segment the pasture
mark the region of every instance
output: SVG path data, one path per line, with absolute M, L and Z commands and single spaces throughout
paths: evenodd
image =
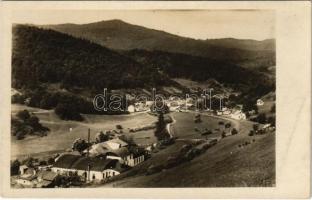
M 115 129 L 116 124 L 120 124 L 123 128 L 123 132 L 132 136 L 135 141 L 141 144 L 153 143 L 156 139 L 154 136 L 154 130 L 141 131 L 134 133 L 129 133 L 128 128 L 133 128 L 156 122 L 157 118 L 146 113 L 136 113 L 128 115 L 82 115 L 86 120 L 82 122 L 72 121 L 66 121 L 59 119 L 57 115 L 52 111 L 26 107 L 27 106 L 12 105 L 12 114 L 16 113 L 19 110 L 27 109 L 29 110 L 39 117 L 41 123 L 50 129 L 47 136 L 43 137 L 27 137 L 22 140 L 17 140 L 12 136 L 11 143 L 11 158 L 22 158 L 28 156 L 40 155 L 41 156 L 57 152 L 61 152 L 67 149 L 71 148 L 73 141 L 77 138 L 87 139 L 88 127 L 91 131 L 91 141 L 94 141 L 97 132 L 102 131 Z

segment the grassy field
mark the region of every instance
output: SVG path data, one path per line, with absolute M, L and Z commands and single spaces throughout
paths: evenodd
M 201 134 L 206 128 L 212 131 L 214 133 L 208 136 L 211 137 L 220 137 L 223 130 L 227 132 L 231 130 L 230 129 L 226 129 L 225 130 L 224 125 L 220 125 L 217 123 L 221 122 L 226 123 L 231 123 L 231 128 L 239 128 L 237 122 L 233 120 L 226 120 L 221 118 L 209 116 L 204 115 L 206 114 L 201 114 L 201 118 L 202 122 L 200 123 L 195 123 L 194 120 L 196 113 L 192 113 L 176 112 L 177 113 L 172 113 L 171 115 L 175 120 L 176 122 L 173 127 L 173 130 L 179 138 L 185 138 L 189 139 L 196 138 L 201 139 L 199 138 L 204 138 L 206 137 L 201 135 Z M 195 131 L 195 127 L 199 130 L 200 131 Z
M 176 143 L 157 153 L 152 155 L 152 158 L 144 162 L 123 174 L 115 181 L 99 187 L 234 187 L 275 186 L 275 133 L 269 133 L 265 135 L 248 136 L 248 133 L 251 128 L 253 123 L 248 121 L 243 121 L 239 123 L 239 134 L 222 139 L 217 145 L 209 149 L 204 153 L 189 162 L 184 163 L 176 167 L 148 176 L 145 175 L 146 171 L 150 165 L 164 164 L 169 156 L 177 154 L 183 144 L 185 144 L 185 141 L 177 141 Z M 185 122 L 173 124 L 178 130 L 182 132 Z M 220 119 L 208 117 L 207 119 L 212 121 L 208 123 L 213 124 Z M 252 142 L 243 148 L 237 146 L 245 142 Z M 174 114 L 175 119 L 183 118 L 182 114 Z M 180 137 L 186 136 L 189 139 L 189 135 L 179 131 Z
M 87 132 L 89 127 L 91 130 L 91 140 L 94 140 L 96 133 L 100 131 L 115 129 L 115 125 L 119 124 L 123 126 L 125 134 L 131 134 L 136 142 L 144 144 L 156 141 L 153 130 L 141 131 L 134 133 L 129 133 L 128 128 L 132 128 L 149 124 L 156 121 L 156 117 L 150 115 L 146 113 L 137 113 L 129 115 L 84 115 L 85 121 L 81 122 L 71 121 L 64 121 L 58 118 L 53 111 L 49 111 L 17 105 L 12 105 L 12 112 L 13 114 L 19 110 L 27 109 L 29 110 L 39 117 L 41 123 L 50 129 L 48 136 L 42 137 L 27 137 L 23 140 L 17 140 L 12 136 L 11 149 L 11 155 L 12 159 L 17 158 L 22 158 L 28 156 L 36 156 L 40 157 L 53 152 L 61 152 L 71 147 L 73 141 L 77 138 L 87 139 Z M 72 127 L 72 131 L 68 130 Z

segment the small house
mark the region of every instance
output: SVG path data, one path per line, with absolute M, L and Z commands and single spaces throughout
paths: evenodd
M 257 106 L 263 106 L 264 105 L 264 101 L 260 99 L 258 99 L 256 103 Z
M 127 110 L 128 110 L 129 113 L 134 113 L 136 111 L 134 106 L 133 105 L 129 105 Z

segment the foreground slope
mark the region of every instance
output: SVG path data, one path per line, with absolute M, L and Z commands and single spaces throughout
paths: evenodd
M 222 119 L 218 117 L 209 117 L 208 122 L 211 129 L 219 120 L 231 121 L 233 126 L 239 130 L 239 134 L 227 137 L 219 141 L 218 144 L 210 148 L 204 153 L 190 161 L 169 169 L 165 169 L 160 172 L 150 175 L 145 175 L 149 166 L 154 165 L 165 164 L 168 157 L 175 155 L 179 152 L 182 146 L 190 139 L 196 137 L 196 135 L 189 135 L 188 131 L 182 132 L 181 130 L 175 134 L 179 137 L 174 144 L 152 155 L 150 159 L 140 164 L 118 178 L 117 177 L 111 182 L 98 187 L 234 187 L 271 187 L 275 185 L 275 132 L 262 135 L 248 136 L 248 133 L 252 128 L 253 123 L 249 121 L 238 121 L 227 119 Z M 184 113 L 175 113 L 174 115 L 177 121 L 173 126 L 185 126 L 186 121 L 177 116 Z M 250 144 L 238 147 L 248 141 Z M 190 124 L 193 118 L 190 118 Z

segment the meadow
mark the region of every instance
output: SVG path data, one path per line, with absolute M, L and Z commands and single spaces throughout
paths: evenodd
M 88 130 L 90 128 L 91 141 L 94 141 L 96 134 L 100 131 L 113 130 L 118 124 L 122 126 L 124 134 L 128 134 L 132 136 L 135 141 L 141 144 L 153 143 L 156 139 L 154 136 L 154 129 L 133 133 L 129 133 L 128 128 L 134 128 L 155 122 L 157 119 L 153 116 L 146 113 L 137 113 L 126 115 L 82 115 L 86 119 L 82 122 L 61 120 L 52 110 L 45 110 L 16 105 L 12 105 L 12 113 L 13 115 L 19 110 L 27 109 L 39 117 L 41 123 L 50 129 L 47 136 L 43 137 L 39 137 L 29 136 L 22 140 L 17 140 L 12 136 L 11 143 L 11 159 L 22 158 L 29 156 L 42 157 L 53 153 L 62 152 L 71 148 L 73 141 L 77 138 L 81 138 L 87 140 Z

